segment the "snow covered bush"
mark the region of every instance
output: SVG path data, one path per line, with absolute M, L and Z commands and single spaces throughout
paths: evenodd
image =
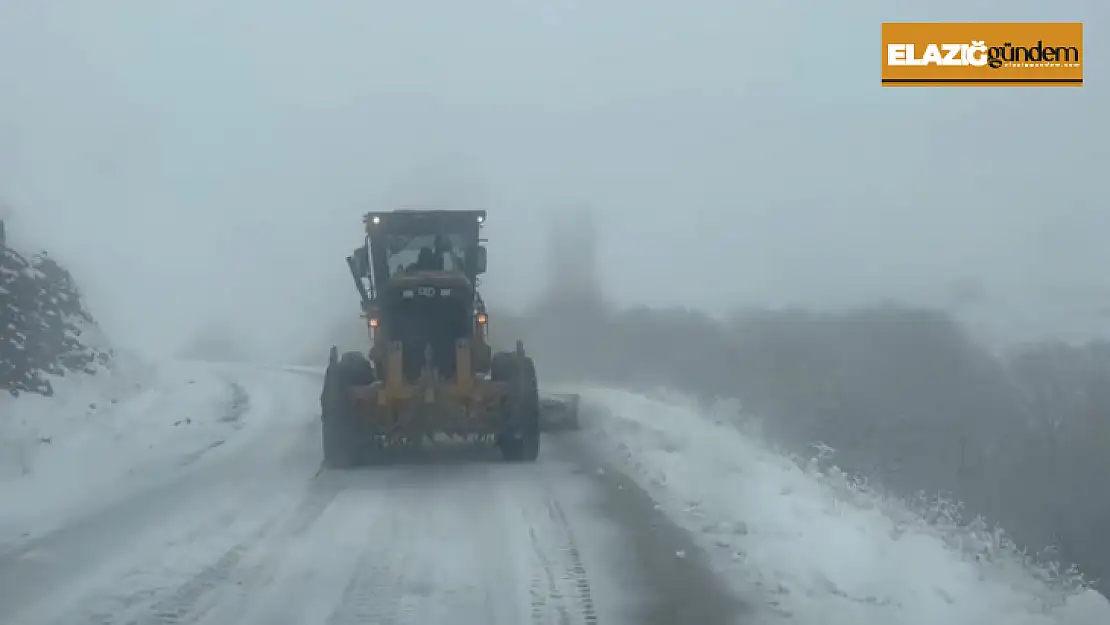
M 85 338 L 88 331 L 95 327 L 95 322 L 85 308 L 78 288 L 69 272 L 44 252 L 27 257 L 7 245 L 0 235 L 0 388 L 16 397 L 23 392 L 49 396 L 55 392 L 49 378 L 73 373 L 92 374 L 110 362 L 112 352 L 89 345 Z

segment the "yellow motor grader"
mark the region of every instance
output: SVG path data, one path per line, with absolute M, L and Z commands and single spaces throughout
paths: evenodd
M 386 460 L 397 450 L 412 449 L 441 436 L 496 444 L 506 461 L 533 462 L 538 456 L 545 412 L 556 422 L 577 424 L 578 396 L 565 395 L 543 398 L 539 395 L 535 365 L 518 339 L 513 351 L 493 353 L 488 341 L 489 314 L 476 286 L 486 269 L 486 252 L 480 232 L 486 217 L 486 210 L 397 210 L 365 214 L 365 243 L 346 259 L 360 297 L 371 345 L 368 353 L 348 352 L 340 356 L 337 346 L 331 348 L 321 396 L 324 461 L 333 468 Z

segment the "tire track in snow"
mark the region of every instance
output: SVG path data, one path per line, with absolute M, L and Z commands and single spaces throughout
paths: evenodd
M 553 523 L 548 532 L 556 543 L 545 545 L 534 525 L 529 528 L 530 543 L 538 566 L 533 572 L 531 590 L 532 598 L 531 613 L 533 625 L 549 625 L 554 621 L 558 625 L 595 625 L 598 621 L 588 577 L 578 546 L 564 511 L 557 500 L 548 498 L 546 502 L 548 517 Z M 563 554 L 562 558 L 551 556 L 553 551 L 557 554 Z
M 241 542 L 225 552 L 221 557 L 167 595 L 155 601 L 144 616 L 128 621 L 128 625 L 184 625 L 201 622 L 213 609 L 221 608 L 221 619 L 227 606 L 234 606 L 243 611 L 252 600 L 254 592 L 271 581 L 285 551 L 282 547 L 291 544 L 303 536 L 326 510 L 338 493 L 338 489 L 327 487 L 311 489 L 292 517 L 287 519 L 272 518 Z M 248 567 L 251 555 L 262 554 L 258 562 Z
M 577 541 L 563 508 L 556 499 L 548 499 L 549 509 L 555 513 L 562 530 L 566 537 L 569 570 L 565 571 L 565 578 L 573 584 L 576 591 L 583 622 L 588 625 L 597 624 L 597 615 L 586 570 Z
M 373 491 L 389 512 L 368 530 L 374 537 L 365 545 L 354 571 L 326 625 L 415 625 L 448 620 L 466 625 L 596 625 L 599 621 L 587 572 L 565 512 L 549 490 L 542 485 L 544 471 L 533 467 L 483 465 L 463 467 L 445 476 L 442 467 L 421 467 L 372 473 L 392 487 Z
M 386 502 L 390 509 L 386 522 L 373 527 L 370 534 L 381 539 L 372 538 L 364 547 L 357 561 L 354 572 L 344 589 L 337 606 L 327 619 L 326 625 L 352 625 L 366 623 L 382 625 L 406 625 L 410 623 L 411 611 L 406 611 L 402 602 L 407 570 L 414 541 L 420 541 L 421 537 L 413 534 L 413 519 L 403 519 L 391 502 Z
M 166 584 L 166 571 L 154 571 L 160 558 L 140 569 L 132 569 L 114 578 L 113 588 L 138 588 L 126 594 L 100 595 L 96 592 L 63 614 L 46 619 L 40 617 L 35 623 L 49 622 L 58 625 L 184 625 L 197 622 L 217 606 L 236 605 L 229 593 L 244 595 L 250 592 L 276 564 L 282 550 L 280 546 L 289 543 L 305 533 L 328 507 L 339 489 L 312 483 L 301 497 L 268 509 L 253 528 L 217 553 L 219 557 L 189 575 L 183 582 Z M 169 551 L 191 552 L 204 549 L 207 540 L 220 541 L 222 532 L 235 532 L 236 509 L 226 509 L 210 516 L 176 539 L 160 545 L 164 554 Z M 244 576 L 244 567 L 260 554 L 259 562 Z M 253 510 L 250 499 L 240 499 L 240 509 Z

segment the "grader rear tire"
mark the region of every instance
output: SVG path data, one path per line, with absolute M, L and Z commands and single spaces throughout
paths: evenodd
M 337 360 L 334 349 L 326 372 L 321 400 L 322 437 L 325 466 L 333 468 L 348 468 L 358 463 L 357 453 L 361 447 L 360 432 L 360 415 L 350 395 L 351 388 L 374 383 L 374 370 L 364 355 L 358 352 L 347 352 Z
M 540 448 L 540 403 L 537 378 L 534 361 L 529 357 L 518 354 L 504 352 L 494 355 L 491 364 L 491 378 L 495 381 L 508 382 L 512 390 L 505 399 L 502 407 L 504 423 L 503 429 L 497 440 L 504 460 L 511 462 L 533 462 L 537 460 Z

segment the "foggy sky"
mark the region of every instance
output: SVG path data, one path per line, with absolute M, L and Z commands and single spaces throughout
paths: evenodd
M 522 307 L 542 286 L 544 215 L 561 207 L 588 206 L 599 212 L 604 286 L 616 301 L 688 305 L 719 311 L 744 302 L 842 304 L 883 296 L 910 296 L 966 276 L 1023 289 L 1109 290 L 1105 177 L 1107 169 L 1106 3 L 1093 0 L 853 3 L 623 0 L 317 1 L 0 0 L 0 200 L 15 210 L 9 236 L 47 247 L 71 265 L 108 332 L 120 342 L 158 352 L 173 350 L 201 326 L 223 320 L 275 357 L 288 344 L 311 345 L 324 318 L 357 314 L 357 302 L 342 258 L 360 242 L 360 213 L 407 203 L 489 209 L 490 269 L 484 292 L 489 302 Z M 1083 89 L 880 89 L 876 54 L 881 20 L 1084 20 L 1087 64 Z

